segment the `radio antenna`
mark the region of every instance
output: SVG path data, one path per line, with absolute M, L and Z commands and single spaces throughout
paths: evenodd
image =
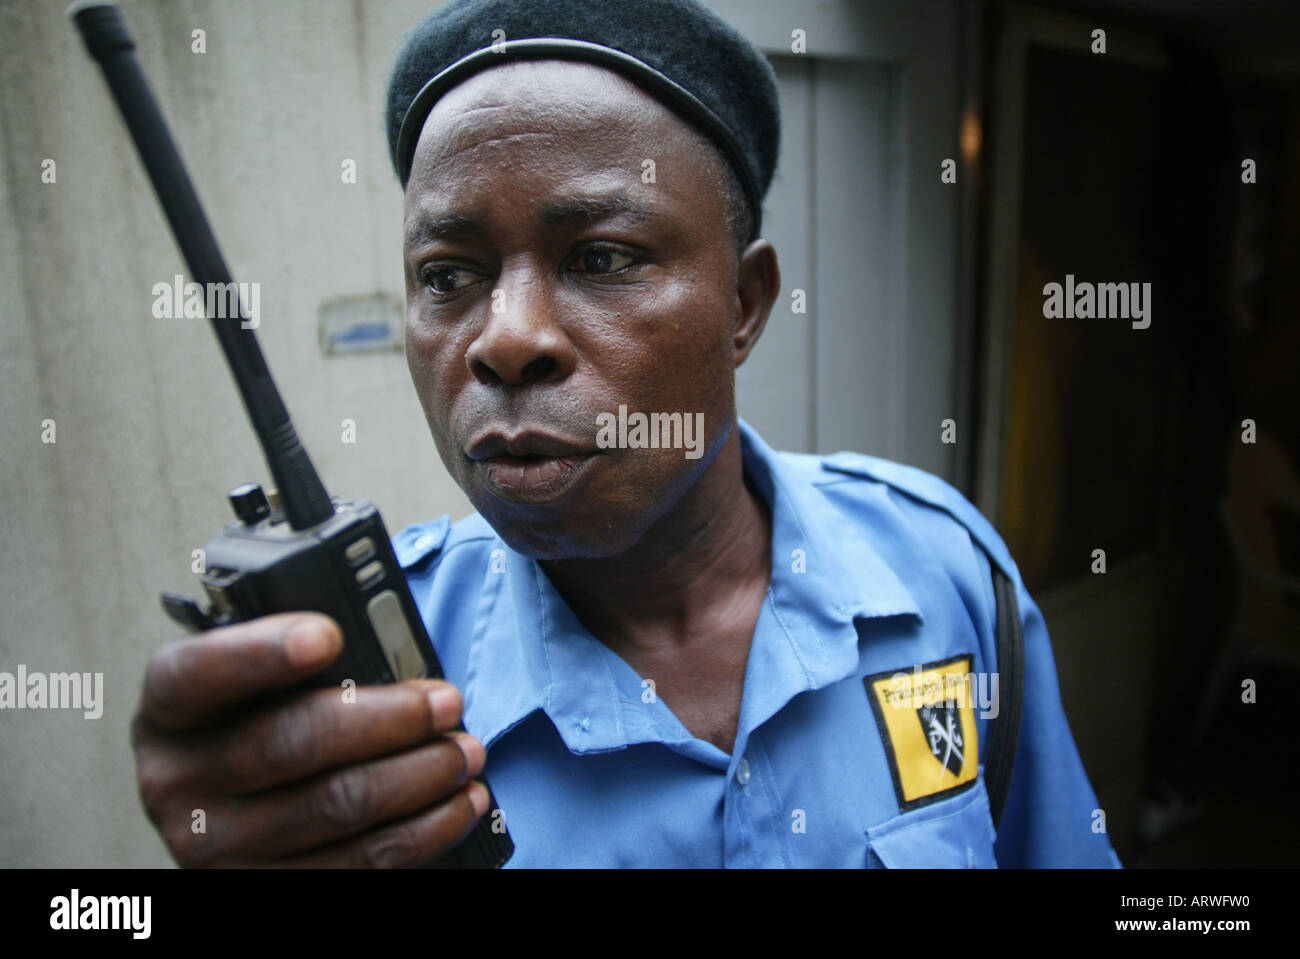
M 234 317 L 209 317 L 278 490 L 285 516 L 295 530 L 309 528 L 333 516 L 334 509 L 323 484 L 299 438 L 270 373 L 253 330 L 243 327 L 244 308 L 179 152 L 134 53 L 135 45 L 115 4 L 106 0 L 79 0 L 66 10 L 80 31 L 89 53 L 99 64 L 194 280 L 206 290 L 219 283 L 229 293 L 224 302 L 237 304 Z

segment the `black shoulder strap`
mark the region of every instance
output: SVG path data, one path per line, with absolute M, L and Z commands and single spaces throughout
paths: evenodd
M 999 711 L 993 721 L 986 761 L 986 784 L 995 829 L 999 825 L 1013 772 L 1018 743 L 1023 696 L 1024 662 L 1023 632 L 1014 583 L 991 561 L 996 605 L 996 629 Z

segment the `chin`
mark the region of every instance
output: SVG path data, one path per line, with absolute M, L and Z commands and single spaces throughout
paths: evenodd
M 476 505 L 481 515 L 512 550 L 528 558 L 538 561 L 611 558 L 622 554 L 633 548 L 645 532 L 645 519 L 630 517 L 605 521 L 584 502 L 574 502 L 564 516 L 552 517 L 508 515 Z

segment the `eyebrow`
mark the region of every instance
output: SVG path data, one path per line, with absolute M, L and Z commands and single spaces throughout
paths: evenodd
M 421 211 L 413 219 L 407 231 L 406 238 L 407 246 L 425 245 L 436 240 L 483 232 L 483 221 L 478 217 L 468 214 L 456 213 L 432 217 Z
M 551 226 L 577 221 L 590 223 L 617 217 L 627 219 L 639 225 L 651 223 L 656 219 L 655 214 L 643 206 L 635 203 L 624 192 L 600 195 L 580 195 L 563 198 L 547 206 L 541 213 L 541 223 Z M 434 216 L 422 211 L 415 214 L 406 235 L 407 246 L 423 245 L 438 240 L 485 233 L 487 229 L 486 219 L 473 213 L 457 212 Z
M 598 196 L 578 196 L 562 199 L 547 207 L 542 214 L 543 223 L 556 224 L 574 220 L 592 221 L 619 216 L 626 216 L 643 222 L 653 219 L 652 214 L 645 208 L 636 204 L 624 193 L 617 193 Z

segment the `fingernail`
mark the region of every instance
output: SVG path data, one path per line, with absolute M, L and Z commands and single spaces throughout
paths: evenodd
M 481 772 L 485 761 L 485 752 L 481 742 L 471 735 L 464 732 L 456 732 L 451 735 L 464 755 L 467 768 L 467 776 L 472 777 Z
M 457 696 L 453 690 L 445 686 L 441 686 L 429 692 L 429 698 L 435 722 L 435 731 L 440 731 L 456 725 L 459 718 Z
M 476 781 L 472 783 L 467 792 L 476 816 L 480 817 L 486 813 L 489 803 L 489 794 L 487 788 L 481 783 Z
M 286 629 L 283 640 L 286 657 L 293 666 L 303 666 L 321 661 L 333 650 L 334 638 L 326 628 L 316 619 L 303 618 L 295 621 Z

